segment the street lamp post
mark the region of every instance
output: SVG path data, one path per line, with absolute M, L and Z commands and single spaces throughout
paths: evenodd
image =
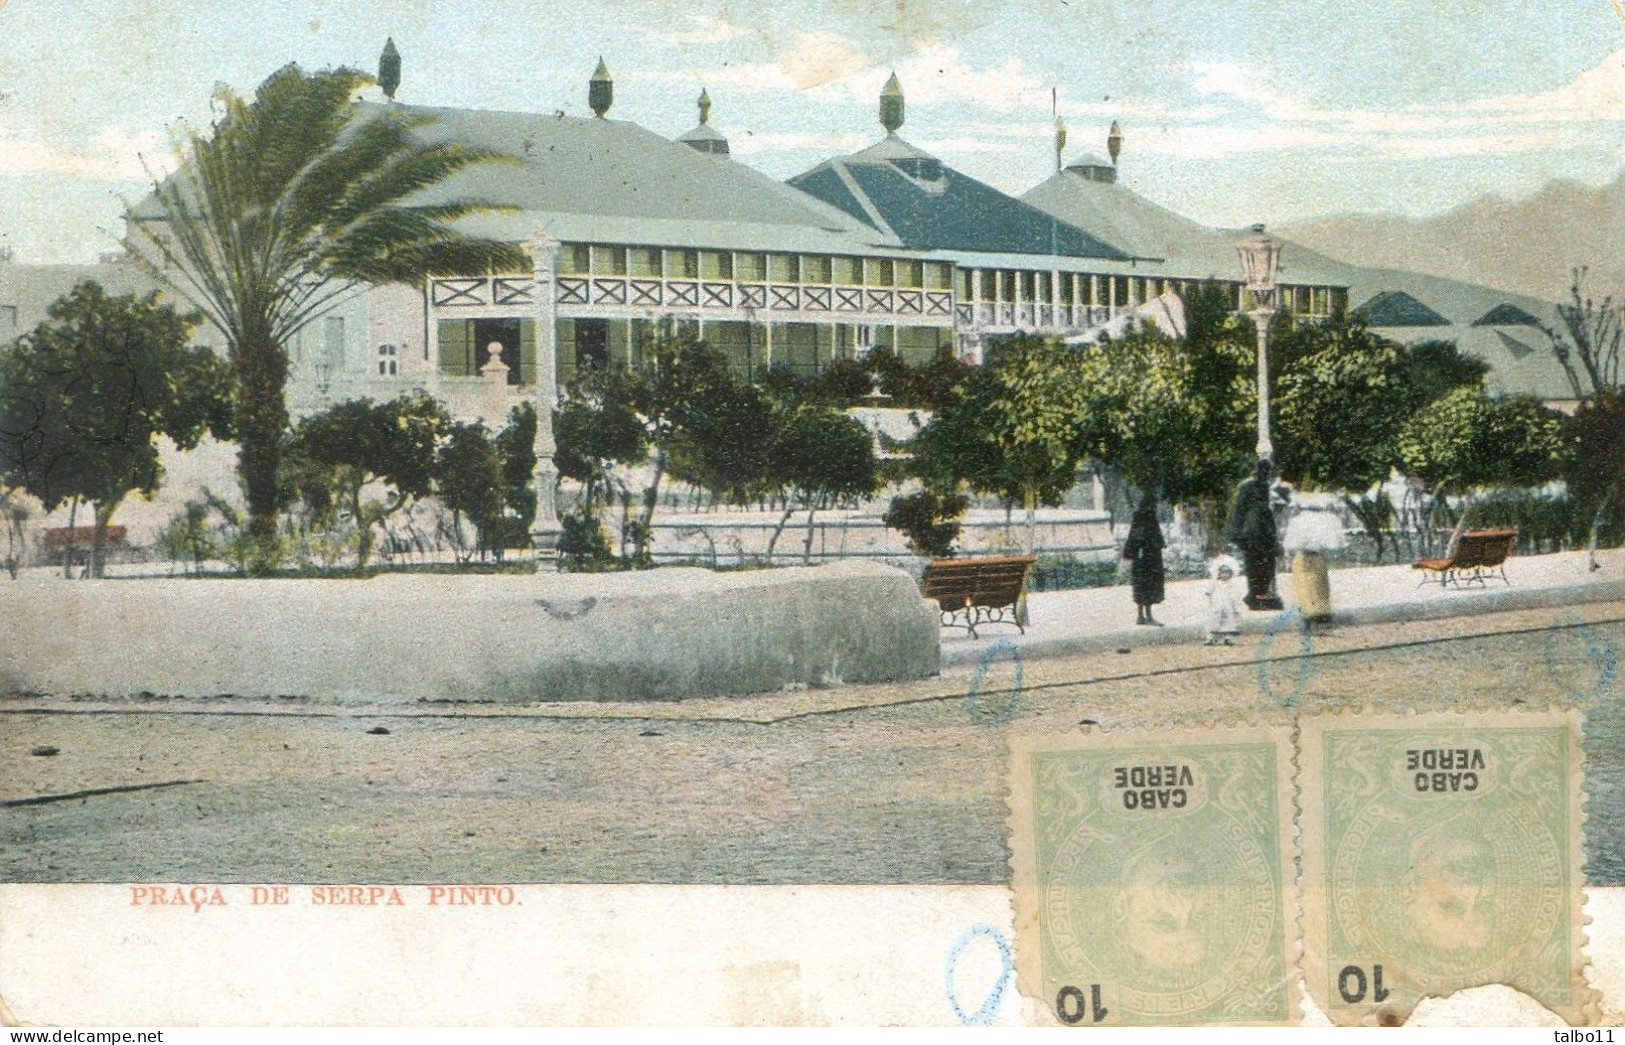
M 1255 323 L 1257 334 L 1257 386 L 1258 406 L 1256 454 L 1261 461 L 1270 461 L 1274 455 L 1271 437 L 1268 358 L 1268 329 L 1276 308 L 1276 275 L 1282 246 L 1265 235 L 1263 224 L 1256 224 L 1236 248 L 1242 264 L 1245 290 L 1252 297 L 1252 307 L 1246 310 Z
M 1246 310 L 1255 322 L 1257 333 L 1257 459 L 1254 477 L 1241 486 L 1232 510 L 1231 537 L 1243 552 L 1248 589 L 1246 605 L 1254 611 L 1279 610 L 1283 604 L 1275 590 L 1274 571 L 1278 544 L 1272 504 L 1273 448 L 1270 431 L 1268 349 L 1268 329 L 1276 308 L 1276 274 L 1281 246 L 1264 234 L 1261 223 L 1236 246 L 1243 266 L 1245 292 L 1252 302 Z

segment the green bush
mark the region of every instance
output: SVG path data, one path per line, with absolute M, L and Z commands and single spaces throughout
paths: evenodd
M 1478 500 L 1471 508 L 1469 523 L 1471 529 L 1516 528 L 1519 532 L 1518 545 L 1520 550 L 1532 552 L 1559 551 L 1565 548 L 1583 547 L 1587 542 L 1591 520 L 1581 505 L 1568 494 L 1554 496 L 1527 490 L 1504 490 L 1492 493 Z
M 882 518 L 885 525 L 902 533 L 910 550 L 919 555 L 932 558 L 940 558 L 949 556 L 961 530 L 960 520 L 969 505 L 966 496 L 956 494 L 944 496 L 928 491 L 894 497 Z
M 562 517 L 558 549 L 560 569 L 570 572 L 597 572 L 612 568 L 616 565 L 608 533 L 595 515 L 585 512 L 573 512 Z
M 1069 555 L 1055 556 L 1040 556 L 1029 579 L 1029 590 L 1038 592 L 1112 586 L 1117 583 L 1118 569 L 1116 562 L 1081 561 Z

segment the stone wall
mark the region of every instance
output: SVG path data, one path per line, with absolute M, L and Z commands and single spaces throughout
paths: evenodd
M 849 562 L 814 567 L 720 573 L 677 567 L 632 574 L 497 576 L 388 575 L 366 580 L 129 580 L 75 581 L 38 577 L 0 585 L 0 691 L 66 694 L 298 697 L 324 701 L 489 701 L 502 702 L 664 700 L 929 676 L 939 669 L 939 621 L 906 572 L 877 563 Z

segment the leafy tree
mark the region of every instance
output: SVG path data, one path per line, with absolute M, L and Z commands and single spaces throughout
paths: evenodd
M 642 492 L 639 513 L 631 525 L 634 561 L 641 565 L 650 564 L 653 516 L 658 504 L 660 487 L 670 468 L 674 454 L 693 429 L 724 409 L 739 389 L 722 354 L 704 342 L 686 337 L 656 337 L 646 346 L 640 362 L 615 378 L 625 382 L 625 401 L 638 418 L 652 473 Z
M 1279 378 L 1275 417 L 1280 438 L 1275 461 L 1282 477 L 1298 485 L 1327 490 L 1364 490 L 1387 479 L 1399 462 L 1397 434 L 1412 412 L 1404 382 L 1408 369 L 1405 349 L 1397 343 L 1374 334 L 1358 322 L 1335 321 L 1299 325 L 1292 330 L 1293 352 Z
M 1343 501 L 1375 543 L 1380 562 L 1385 531 L 1393 517 L 1393 505 L 1381 486 L 1401 464 L 1398 441 L 1400 431 L 1415 414 L 1456 388 L 1478 388 L 1489 368 L 1481 360 L 1461 354 L 1453 342 L 1429 341 L 1408 348 L 1372 332 L 1361 323 L 1338 317 L 1328 322 L 1293 325 L 1285 334 L 1286 348 L 1275 401 L 1278 442 L 1276 460 L 1283 478 L 1311 488 L 1343 491 Z
M 1082 454 L 1078 430 L 1090 414 L 1082 373 L 1071 350 L 1033 337 L 1017 337 L 995 346 L 983 368 L 967 371 L 911 444 L 917 476 L 938 496 L 956 493 L 962 484 L 974 491 L 996 495 L 1025 509 L 1029 549 L 1036 543 L 1036 508 L 1059 503 L 1074 481 Z
M 420 393 L 379 404 L 365 398 L 341 403 L 299 422 L 287 443 L 291 482 L 316 512 L 342 510 L 349 513 L 358 530 L 357 569 L 367 566 L 374 543 L 374 530 L 406 505 L 432 492 L 437 470 L 438 444 L 451 428 L 445 409 L 433 397 Z M 384 486 L 382 498 L 365 496 L 369 486 Z M 495 479 L 494 469 L 485 479 Z
M 1148 323 L 1126 332 L 1121 338 L 1078 349 L 1079 363 L 1089 398 L 1089 423 L 1078 429 L 1082 451 L 1116 470 L 1131 484 L 1143 490 L 1158 490 L 1169 502 L 1196 505 L 1217 534 L 1232 485 L 1252 463 L 1256 389 L 1254 382 L 1255 337 L 1251 323 L 1236 318 L 1222 289 L 1198 285 L 1186 298 L 1187 332 L 1183 341 L 1170 337 Z
M 674 467 L 698 475 L 703 470 L 695 447 L 708 438 L 714 447 L 717 432 L 726 430 L 743 393 L 721 352 L 694 338 L 659 336 L 644 346 L 638 361 L 621 369 L 589 372 L 570 387 L 555 420 L 556 464 L 561 475 L 584 484 L 583 511 L 594 511 L 618 489 L 630 506 L 629 469 L 641 468 L 643 484 L 636 517 L 625 521 L 622 532 L 632 541 L 632 562 L 643 567 L 651 563 L 652 522 L 661 486 Z M 721 482 L 722 469 L 705 477 Z
M 363 284 L 418 281 L 431 272 L 477 272 L 521 266 L 522 254 L 514 245 L 462 236 L 454 225 L 459 218 L 494 209 L 482 200 L 461 198 L 421 203 L 413 201 L 465 167 L 511 158 L 453 143 L 426 144 L 417 134 L 429 120 L 385 107 L 357 107 L 352 98 L 372 78 L 352 69 L 307 73 L 291 63 L 263 81 L 251 101 L 222 90 L 210 136 L 190 133 L 177 146 L 178 171 L 154 185 L 151 197 L 129 216 L 130 240 L 153 273 L 198 308 L 225 338 L 236 375 L 236 425 L 240 449 L 239 472 L 249 506 L 249 535 L 268 540 L 274 535 L 279 490 L 278 462 L 288 418 L 285 400 L 289 338 Z
M 767 390 L 737 381 L 714 389 L 708 400 L 690 413 L 683 428 L 674 435 L 671 462 L 672 476 L 708 491 L 715 501 L 744 506 L 772 491 L 773 455 L 777 452 L 773 442 L 782 407 L 777 407 Z M 809 390 L 805 382 L 777 382 L 773 387 L 781 403 L 797 403 Z
M 27 490 L 49 511 L 64 503 L 86 501 L 95 506 L 91 573 L 102 576 L 107 528 L 117 508 L 130 493 L 152 494 L 163 480 L 156 437 L 167 436 L 182 450 L 193 449 L 206 433 L 230 437 L 230 374 L 224 362 L 207 349 L 186 345 L 198 320 L 157 302 L 157 295 L 109 297 L 98 283 L 85 280 L 49 308 L 48 319 L 0 354 L 0 482 Z
M 1488 363 L 1476 357 L 1463 354 L 1453 341 L 1427 340 L 1411 344 L 1406 348 L 1405 370 L 1401 385 L 1412 410 L 1420 409 L 1457 388 L 1481 385 L 1491 369 Z
M 1469 495 L 1482 488 L 1497 486 L 1520 487 L 1539 485 L 1554 478 L 1562 450 L 1563 417 L 1529 396 L 1490 397 L 1481 388 L 1465 387 L 1449 393 L 1410 418 L 1398 433 L 1398 445 L 1404 472 L 1434 499 L 1429 519 L 1436 519 L 1449 493 Z M 1470 501 L 1458 517 L 1454 537 L 1465 528 Z
M 478 536 L 477 549 L 482 556 L 494 552 L 500 559 L 504 534 L 504 506 L 502 484 L 502 461 L 494 441 L 482 423 L 454 422 L 450 424 L 445 442 L 439 447 L 435 470 L 435 485 L 438 496 L 453 517 L 453 531 L 460 544 L 462 520 L 465 516 L 475 528 Z
M 631 402 L 631 382 L 622 373 L 609 373 L 593 367 L 566 388 L 561 404 L 554 416 L 555 466 L 560 476 L 582 484 L 581 512 L 595 516 L 599 507 L 610 502 L 616 489 L 625 487 L 615 471 L 618 466 L 636 467 L 647 459 L 647 436 L 642 420 Z
M 501 500 L 511 515 L 505 516 L 506 539 L 497 545 L 498 554 L 506 546 L 525 546 L 537 512 L 538 496 L 534 483 L 534 476 L 537 460 L 535 450 L 538 423 L 536 408 L 530 403 L 522 403 L 511 408 L 507 424 L 495 438 L 495 446 L 500 464 Z
M 786 492 L 786 508 L 766 548 L 769 561 L 788 520 L 798 510 L 807 512 L 803 562 L 810 562 L 815 533 L 815 513 L 847 500 L 870 496 L 878 485 L 873 438 L 861 422 L 841 412 L 814 406 L 802 406 L 780 415 L 783 419 L 767 459 L 771 477 Z
M 837 359 L 824 366 L 817 375 L 807 381 L 806 400 L 836 407 L 856 406 L 867 401 L 873 394 L 873 376 L 866 361 L 851 359 Z

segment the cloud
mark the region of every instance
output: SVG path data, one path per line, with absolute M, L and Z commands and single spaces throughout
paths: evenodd
M 789 51 L 780 59 L 779 66 L 799 90 L 807 90 L 848 78 L 870 66 L 871 58 L 853 39 L 837 33 L 804 31 L 794 34 Z
M 1505 94 L 1447 103 L 1418 103 L 1386 108 L 1323 108 L 1294 97 L 1274 85 L 1265 69 L 1237 63 L 1198 63 L 1186 67 L 1192 91 L 1228 110 L 1221 122 L 1229 126 L 1203 129 L 1175 124 L 1146 136 L 1146 148 L 1175 155 L 1212 158 L 1241 153 L 1312 148 L 1354 152 L 1364 156 L 1422 160 L 1537 152 L 1574 146 L 1590 124 L 1625 122 L 1625 53 L 1622 49 L 1556 88 L 1529 94 Z
M 649 41 L 671 47 L 687 47 L 724 42 L 752 34 L 752 30 L 735 25 L 718 16 L 702 13 L 686 14 L 687 28 L 665 28 L 633 23 L 630 27 L 635 34 Z
M 0 174 L 17 175 L 58 174 L 103 181 L 146 181 L 149 175 L 142 159 L 154 166 L 154 173 L 162 173 L 169 156 L 168 146 L 162 134 L 152 133 L 131 135 L 116 126 L 104 126 L 88 142 L 76 147 L 41 140 L 10 137 L 0 138 Z

